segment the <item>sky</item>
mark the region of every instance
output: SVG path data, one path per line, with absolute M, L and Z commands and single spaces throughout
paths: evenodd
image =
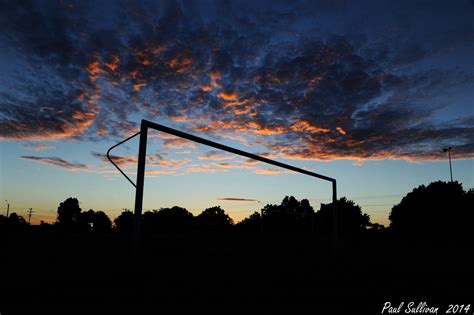
M 339 195 L 355 201 L 375 222 L 387 225 L 390 208 L 415 187 L 439 180 L 449 180 L 449 165 L 443 148 L 452 147 L 453 176 L 466 190 L 474 186 L 474 1 L 93 1 L 2 1 L 0 16 L 0 208 L 3 215 L 9 202 L 11 211 L 26 216 L 27 209 L 34 208 L 32 223 L 55 221 L 58 204 L 69 197 L 78 197 L 82 209 L 104 210 L 112 219 L 124 209 L 133 209 L 135 189 L 105 158 L 108 148 L 138 131 L 142 118 L 337 179 Z M 331 184 L 219 151 L 156 131 L 149 131 L 144 202 L 144 211 L 178 204 L 197 214 L 208 207 L 220 204 L 237 222 L 268 203 L 279 204 L 285 195 L 309 199 L 315 210 L 331 200 Z M 139 139 L 135 138 L 112 151 L 114 159 L 134 181 Z

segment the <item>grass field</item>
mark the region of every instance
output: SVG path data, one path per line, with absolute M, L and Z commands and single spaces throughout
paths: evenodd
M 455 243 L 395 241 L 379 236 L 357 241 L 344 240 L 335 251 L 330 240 L 319 240 L 311 233 L 204 233 L 200 232 L 188 233 L 161 234 L 144 241 L 136 251 L 131 246 L 130 241 L 116 235 L 72 235 L 59 237 L 55 234 L 47 234 L 31 231 L 20 234 L 3 235 L 1 242 L 0 311 L 2 315 L 17 311 L 58 311 L 77 312 L 100 311 L 196 311 L 219 312 L 247 311 L 332 313 L 349 314 L 381 314 L 384 303 L 390 301 L 394 306 L 403 301 L 426 302 L 440 307 L 438 314 L 443 314 L 448 304 L 474 304 L 472 247 Z

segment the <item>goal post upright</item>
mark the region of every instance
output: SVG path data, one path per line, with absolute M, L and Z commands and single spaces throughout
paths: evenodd
M 135 198 L 134 221 L 134 239 L 139 240 L 141 236 L 141 221 L 143 202 L 143 198 L 145 171 L 146 158 L 147 138 L 148 128 L 154 129 L 163 132 L 211 147 L 262 162 L 310 176 L 324 180 L 332 183 L 333 222 L 333 238 L 336 243 L 339 231 L 337 201 L 337 186 L 336 179 L 300 168 L 273 160 L 254 154 L 231 147 L 171 128 L 143 119 L 141 123 L 139 135 L 140 135 L 139 146 L 137 174 L 137 178 L 135 186 L 136 190 Z M 112 163 L 123 173 L 117 165 L 108 156 Z
M 143 202 L 144 181 L 145 173 L 146 155 L 147 141 L 147 137 L 148 127 L 144 120 L 142 120 L 140 130 L 139 146 L 138 163 L 137 170 L 136 191 L 135 198 L 134 221 L 134 237 L 136 240 L 140 240 L 141 230 L 141 221 Z

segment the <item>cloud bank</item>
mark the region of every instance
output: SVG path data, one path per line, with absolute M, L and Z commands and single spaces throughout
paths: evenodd
M 431 160 L 445 158 L 442 146 L 453 146 L 454 158 L 474 158 L 474 70 L 469 58 L 474 52 L 474 27 L 471 20 L 473 4 L 460 2 L 444 7 L 443 1 L 430 3 L 429 9 L 407 1 L 395 7 L 392 2 L 383 3 L 332 5 L 324 2 L 218 2 L 211 5 L 198 1 L 174 2 L 50 2 L 6 2 L 1 12 L 0 59 L 0 140 L 35 141 L 58 140 L 107 140 L 136 132 L 141 117 L 218 139 L 232 139 L 246 145 L 257 145 L 276 156 L 287 159 L 320 160 L 349 159 L 357 161 L 380 159 Z M 165 148 L 174 149 L 192 146 L 191 142 L 170 138 L 163 140 Z M 189 172 L 223 172 L 223 167 L 211 165 L 207 167 L 188 167 Z M 35 160 L 63 167 L 78 167 L 56 158 L 39 158 Z M 209 154 L 200 159 L 219 161 L 218 155 Z M 269 174 L 275 171 L 256 169 L 256 173 Z M 367 14 L 381 18 L 366 18 Z

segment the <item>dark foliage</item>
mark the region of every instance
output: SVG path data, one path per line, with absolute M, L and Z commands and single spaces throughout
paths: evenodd
M 261 231 L 263 226 L 262 225 L 262 218 L 260 214 L 261 213 L 255 212 L 235 225 L 238 230 L 252 232 Z
M 80 217 L 82 209 L 79 206 L 79 202 L 77 198 L 73 198 L 71 197 L 60 203 L 57 212 L 57 223 L 66 231 L 76 231 L 81 229 L 81 222 Z
M 126 209 L 114 220 L 114 224 L 115 230 L 122 234 L 129 234 L 133 232 L 134 215 L 132 211 Z
M 21 231 L 27 229 L 29 225 L 23 217 L 14 212 L 10 214 L 8 218 L 6 216 L 0 215 L 0 229 L 2 230 L 17 231 Z
M 196 218 L 196 223 L 197 227 L 201 229 L 218 230 L 222 230 L 229 229 L 233 225 L 233 221 L 223 209 L 219 206 L 214 206 L 206 209 L 200 214 Z
M 194 216 L 189 211 L 181 207 L 175 206 L 171 208 L 161 208 L 160 210 L 148 211 L 143 214 L 142 218 L 143 226 L 143 230 L 146 235 L 162 232 L 177 231 L 183 231 L 191 228 L 193 221 Z
M 112 223 L 108 216 L 102 211 L 95 211 L 91 209 L 88 211 L 80 214 L 79 222 L 80 220 L 81 229 L 85 231 L 89 231 L 99 233 L 103 233 L 110 232 L 112 228 Z
M 403 198 L 399 204 L 395 205 L 392 209 L 389 217 L 391 229 L 397 234 L 402 235 L 420 238 L 449 238 L 461 236 L 470 233 L 474 216 L 474 200 L 472 192 L 465 192 L 459 182 L 446 182 L 438 181 L 430 184 L 428 186 L 422 185 L 414 189 Z
M 362 213 L 360 206 L 356 205 L 354 202 L 343 197 L 337 201 L 338 229 L 339 227 L 338 233 L 341 235 L 353 236 L 359 234 L 370 226 L 370 216 Z M 327 234 L 332 233 L 334 228 L 333 221 L 334 208 L 332 203 L 328 204 L 321 204 L 321 209 L 315 214 L 315 218 L 316 231 L 321 234 Z
M 263 215 L 263 227 L 265 231 L 311 231 L 313 224 L 312 218 L 314 213 L 314 210 L 307 199 L 304 199 L 300 201 L 296 200 L 293 196 L 286 196 L 282 201 L 280 205 L 267 205 L 262 209 Z

